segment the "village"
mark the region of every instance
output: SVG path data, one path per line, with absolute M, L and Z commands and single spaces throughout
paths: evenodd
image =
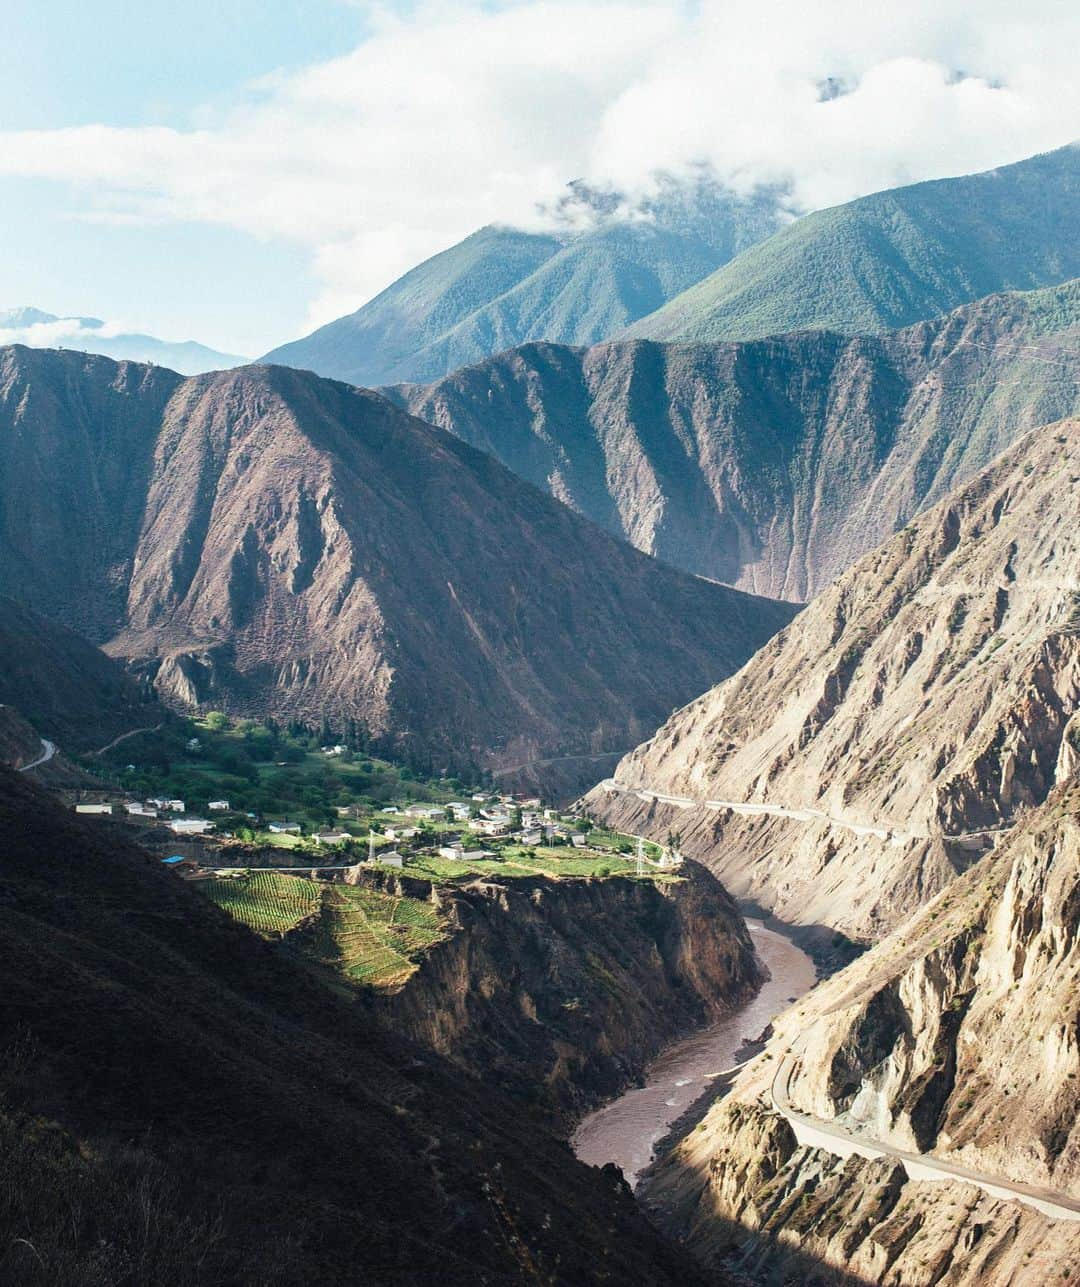
M 430 880 L 455 880 L 497 871 L 504 875 L 587 876 L 673 874 L 681 862 L 677 842 L 666 845 L 596 829 L 590 819 L 553 807 L 534 795 L 480 789 L 452 794 L 453 780 L 418 780 L 401 767 L 355 754 L 345 744 L 285 745 L 289 760 L 254 760 L 241 778 L 231 757 L 245 734 L 216 722 L 189 725 L 181 753 L 194 771 L 157 775 L 134 762 L 117 768 L 118 789 L 69 792 L 70 805 L 78 815 L 108 819 L 137 831 L 139 842 L 159 856 L 163 865 L 188 880 L 265 870 L 333 876 L 358 865 L 404 870 Z M 186 794 L 128 789 L 157 780 L 191 784 Z M 237 787 L 241 798 L 211 791 L 212 785 Z M 252 790 L 251 781 L 274 792 Z M 291 783 L 292 795 L 278 784 Z M 246 807 L 259 800 L 264 808 Z

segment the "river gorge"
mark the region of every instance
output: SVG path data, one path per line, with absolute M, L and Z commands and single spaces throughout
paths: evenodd
M 712 1080 L 736 1063 L 745 1044 L 757 1038 L 780 1010 L 811 988 L 817 977 L 812 959 L 783 933 L 765 926 L 759 919 L 747 921 L 757 955 L 770 976 L 754 997 L 716 1024 L 670 1046 L 648 1066 L 643 1086 L 632 1088 L 583 1119 L 570 1140 L 578 1159 L 596 1167 L 614 1161 L 633 1188 L 652 1159 L 655 1147 L 675 1123 L 707 1089 Z

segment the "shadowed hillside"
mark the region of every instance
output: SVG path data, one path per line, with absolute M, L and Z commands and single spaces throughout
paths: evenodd
M 696 1270 L 655 1235 L 619 1186 L 575 1162 L 566 1147 L 499 1093 L 389 1035 L 108 828 L 86 829 L 24 781 L 0 771 L 0 1045 L 3 1071 L 0 1080 L 0 1279 L 27 1285 L 297 1283 L 693 1283 Z

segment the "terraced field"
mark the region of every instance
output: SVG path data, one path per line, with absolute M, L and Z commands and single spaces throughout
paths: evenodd
M 199 883 L 199 888 L 232 916 L 265 937 L 284 937 L 318 912 L 320 904 L 320 889 L 313 881 L 266 871 L 258 871 L 243 877 L 218 877 Z
M 286 939 L 303 954 L 358 984 L 383 987 L 400 984 L 416 970 L 419 958 L 446 934 L 446 925 L 434 908 L 426 902 L 359 886 L 318 882 L 302 877 L 255 871 L 248 876 L 199 882 L 199 887 L 217 904 L 264 937 Z

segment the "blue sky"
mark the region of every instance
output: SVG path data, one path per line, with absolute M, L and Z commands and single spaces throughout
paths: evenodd
M 541 227 L 539 210 L 573 177 L 617 187 L 632 206 L 661 172 L 697 174 L 702 163 L 738 190 L 785 182 L 799 210 L 815 209 L 898 183 L 989 168 L 1080 138 L 1080 86 L 1073 55 L 1080 42 L 1080 6 L 1068 0 L 910 0 L 903 6 L 870 6 L 863 0 L 416 0 L 375 5 L 355 0 L 35 0 L 5 0 L 0 64 L 0 309 L 28 304 L 61 314 L 88 314 L 168 339 L 190 339 L 253 356 L 356 307 L 411 266 L 490 221 Z M 825 76 L 839 79 L 847 92 L 821 103 L 817 87 Z
M 367 25 L 363 8 L 338 0 L 93 0 L 6 0 L 0 56 L 0 129 L 47 129 L 101 122 L 118 126 L 189 125 L 244 101 L 248 83 L 273 71 L 294 69 L 347 52 L 361 40 Z M 177 339 L 196 338 L 223 349 L 255 355 L 301 328 L 315 287 L 308 251 L 282 240 L 259 240 L 240 230 L 192 222 L 142 228 L 96 225 L 79 219 L 87 207 L 82 193 L 54 180 L 0 178 L 0 286 L 0 308 L 30 304 L 56 313 L 118 318 Z

